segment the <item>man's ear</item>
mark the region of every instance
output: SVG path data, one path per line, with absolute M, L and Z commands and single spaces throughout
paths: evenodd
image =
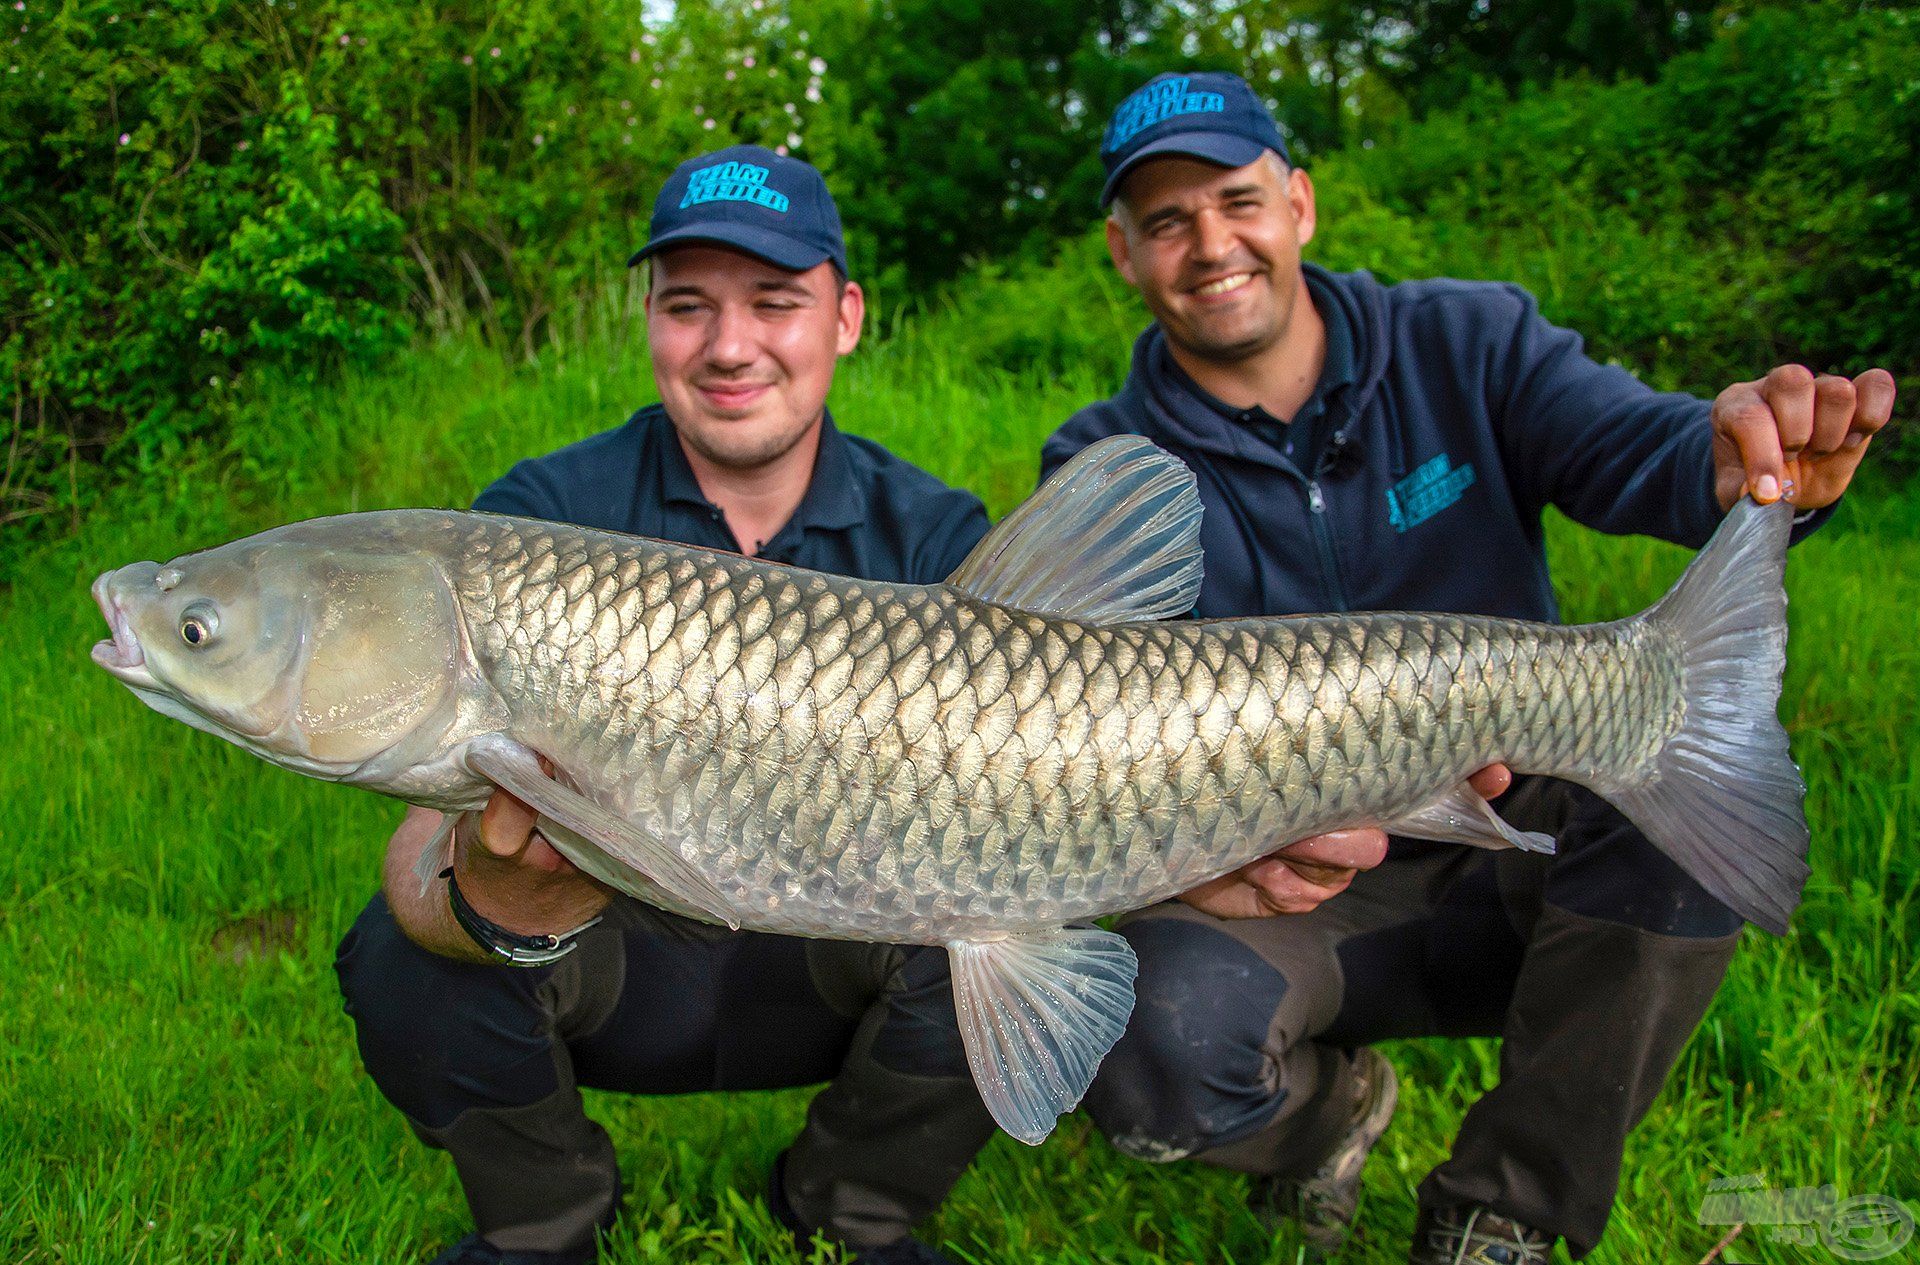
M 1316 214 L 1315 195 L 1311 179 L 1303 169 L 1296 167 L 1290 170 L 1288 178 L 1287 197 L 1295 216 L 1298 242 L 1303 246 L 1312 239 L 1316 226 Z
M 847 281 L 841 290 L 838 301 L 836 354 L 844 356 L 852 352 L 860 341 L 864 320 L 864 293 L 857 282 Z
M 1116 269 L 1128 284 L 1139 288 L 1131 259 L 1130 250 L 1126 231 L 1120 223 L 1118 214 L 1110 214 L 1105 223 L 1106 240 L 1110 256 Z

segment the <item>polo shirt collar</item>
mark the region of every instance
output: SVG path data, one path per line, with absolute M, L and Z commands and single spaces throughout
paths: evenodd
M 816 463 L 807 490 L 793 516 L 777 535 L 784 536 L 809 529 L 842 530 L 865 524 L 869 511 L 866 491 L 855 474 L 850 441 L 839 432 L 828 412 L 823 417 Z M 700 486 L 669 418 L 667 423 L 660 470 L 662 503 L 685 505 L 706 511 L 714 508 Z
M 1309 420 L 1320 413 L 1333 393 L 1357 381 L 1357 364 L 1352 330 L 1339 302 L 1311 272 L 1306 273 L 1307 285 L 1325 326 L 1326 346 L 1322 373 L 1312 393 L 1293 420 Z M 1155 350 L 1156 369 L 1178 383 L 1182 390 L 1223 418 L 1240 422 L 1261 421 L 1280 423 L 1257 404 L 1247 409 L 1237 409 L 1208 392 L 1179 364 L 1162 332 Z

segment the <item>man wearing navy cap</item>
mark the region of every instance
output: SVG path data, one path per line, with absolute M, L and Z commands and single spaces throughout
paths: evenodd
M 768 1194 L 773 1213 L 801 1244 L 818 1232 L 855 1247 L 865 1265 L 939 1265 L 947 1259 L 904 1233 L 941 1198 L 994 1127 L 972 1084 L 954 1019 L 943 949 L 813 941 L 704 926 L 610 893 L 578 872 L 535 832 L 532 810 L 502 792 L 457 831 L 451 877 L 422 889 L 414 866 L 440 817 L 412 809 L 390 841 L 384 886 L 342 942 L 337 968 L 368 1072 L 423 1139 L 450 1152 L 478 1228 L 436 1259 L 436 1265 L 569 1265 L 594 1259 L 597 1233 L 613 1221 L 622 1189 L 610 1139 L 582 1110 L 579 1085 L 653 1095 L 830 1083 L 811 1103 L 806 1128 L 776 1164 Z M 480 495 L 474 508 L 640 534 L 871 579 L 921 583 L 944 580 L 988 528 L 981 502 L 835 427 L 824 406 L 837 361 L 860 339 L 864 296 L 849 279 L 838 213 L 817 170 L 756 146 L 738 146 L 682 164 L 658 195 L 647 245 L 631 260 L 651 266 L 646 327 L 661 404 L 643 409 L 622 426 L 514 468 Z
M 1549 504 L 1590 527 L 1701 545 L 1741 492 L 1800 506 L 1798 538 L 1824 518 L 1892 409 L 1894 381 L 1880 369 L 1850 380 L 1787 365 L 1708 400 L 1654 392 L 1619 369 L 1596 364 L 1516 286 L 1436 280 L 1382 286 L 1365 273 L 1335 275 L 1300 260 L 1317 226 L 1313 192 L 1263 103 L 1232 74 L 1160 75 L 1116 109 L 1102 146 L 1110 255 L 1153 313 L 1121 393 L 1076 413 L 1045 445 L 1043 475 L 1102 436 L 1139 432 L 1191 466 L 1204 504 L 1202 618 L 1371 609 L 1420 609 L 1556 620 L 1540 517 Z M 1141 964 L 1135 1013 L 1084 1102 L 1116 1147 L 1146 1160 L 1194 1157 L 1253 1174 L 1261 1201 L 1297 1219 L 1310 1248 L 1335 1251 L 1356 1211 L 1362 1165 L 1395 1109 L 1394 1070 L 1371 1043 L 1427 1035 L 1504 1035 L 1500 1083 L 1469 1110 L 1449 1158 L 1420 1183 L 1414 1265 L 1544 1264 L 1557 1237 L 1578 1257 L 1600 1240 L 1614 1196 L 1626 1134 L 1647 1110 L 1722 979 L 1742 923 L 1600 798 L 1568 784 L 1524 778 L 1499 806 L 1516 825 L 1557 834 L 1558 855 L 1484 851 L 1357 832 L 1284 853 L 1123 924 Z M 1312 911 L 1290 914 L 1301 883 L 1347 887 Z M 1475 790 L 1495 795 L 1509 777 L 1499 768 L 1475 777 Z

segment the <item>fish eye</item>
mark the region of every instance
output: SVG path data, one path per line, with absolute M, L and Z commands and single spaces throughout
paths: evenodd
M 182 640 L 190 646 L 200 647 L 208 643 L 213 637 L 217 628 L 217 618 L 211 609 L 197 605 L 183 614 L 179 630 Z

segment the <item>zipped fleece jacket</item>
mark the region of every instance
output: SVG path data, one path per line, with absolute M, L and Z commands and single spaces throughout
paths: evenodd
M 1119 433 L 1144 434 L 1193 469 L 1205 512 L 1201 533 L 1207 572 L 1194 614 L 1203 618 L 1363 610 L 1427 610 L 1558 621 L 1544 546 L 1542 511 L 1549 505 L 1603 533 L 1643 533 L 1697 549 L 1723 517 L 1714 495 L 1709 402 L 1688 395 L 1655 392 L 1625 371 L 1587 358 L 1579 335 L 1545 321 L 1531 296 L 1514 285 L 1438 279 L 1383 286 L 1365 272 L 1338 274 L 1304 264 L 1312 299 L 1327 320 L 1344 322 L 1354 361 L 1349 383 L 1322 383 L 1324 411 L 1310 434 L 1287 435 L 1287 451 L 1263 411 L 1236 410 L 1205 393 L 1174 363 L 1157 323 L 1140 335 L 1122 392 L 1075 413 L 1043 446 L 1042 478 L 1087 444 Z M 1822 511 L 1797 519 L 1796 540 L 1827 516 Z

